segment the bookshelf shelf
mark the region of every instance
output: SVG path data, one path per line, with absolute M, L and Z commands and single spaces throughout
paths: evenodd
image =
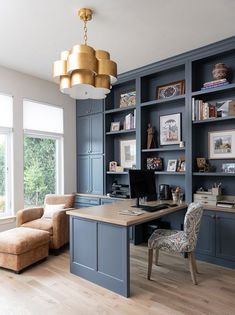
M 126 175 L 129 173 L 127 171 L 121 172 L 113 172 L 107 171 L 106 174 L 109 175 Z
M 144 153 L 159 152 L 164 152 L 164 151 L 168 152 L 173 151 L 171 152 L 176 151 L 185 151 L 185 147 L 183 148 L 177 147 L 173 147 L 175 148 L 161 148 L 147 149 L 143 149 L 141 150 L 143 154 Z
M 180 100 L 185 100 L 185 95 L 180 95 L 175 97 L 162 99 L 149 101 L 147 102 L 141 103 L 141 107 L 145 107 L 152 106 L 165 103 L 171 103 L 171 104 Z
M 210 123 L 222 122 L 230 120 L 234 120 L 235 118 L 235 116 L 230 116 L 228 117 L 223 117 L 215 118 L 200 120 L 196 120 L 191 123 L 195 124 Z
M 123 112 L 130 111 L 136 109 L 136 106 L 127 106 L 129 107 L 117 108 L 109 110 L 107 110 L 106 109 L 105 114 L 111 114 Z
M 181 176 L 185 175 L 185 172 L 175 172 L 161 171 L 156 171 L 155 174 L 158 175 L 174 175 L 172 176 L 181 175 Z
M 219 172 L 193 172 L 193 176 L 214 176 L 221 177 L 219 176 L 226 177 L 234 177 L 235 175 L 235 173 L 231 173 Z
M 136 131 L 136 129 L 130 129 L 126 130 L 122 130 L 113 132 L 106 132 L 106 135 L 117 135 L 122 134 L 135 133 Z
M 235 83 L 230 83 L 230 84 L 223 86 L 213 88 L 204 90 L 196 91 L 197 92 L 192 92 L 192 96 L 196 96 L 208 94 L 215 93 L 223 91 L 235 89 Z

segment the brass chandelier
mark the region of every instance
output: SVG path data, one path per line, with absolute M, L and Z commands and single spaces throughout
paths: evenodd
M 60 91 L 65 94 L 66 94 L 75 99 L 104 99 L 109 92 L 110 94 L 111 85 L 117 81 L 117 66 L 115 62 L 110 59 L 110 55 L 107 51 L 99 50 L 95 50 L 91 47 L 87 45 L 87 22 L 92 19 L 92 10 L 85 8 L 83 8 L 78 11 L 79 18 L 84 22 L 84 44 L 79 45 L 75 45 L 72 49 L 61 52 L 60 59 L 53 63 L 53 79 L 60 84 Z

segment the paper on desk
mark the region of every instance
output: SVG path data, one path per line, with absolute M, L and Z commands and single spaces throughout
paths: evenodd
M 145 213 L 145 211 L 139 210 L 124 210 L 117 212 L 122 215 L 124 215 L 137 216 Z

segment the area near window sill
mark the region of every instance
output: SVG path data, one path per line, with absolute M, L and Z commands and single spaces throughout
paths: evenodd
M 0 217 L 0 225 L 2 225 L 10 223 L 14 223 L 16 218 L 16 216 L 8 216 L 4 217 Z

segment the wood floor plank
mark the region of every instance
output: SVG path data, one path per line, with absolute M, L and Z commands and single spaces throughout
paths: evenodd
M 78 277 L 69 272 L 69 252 L 65 251 L 58 256 L 50 256 L 46 261 L 36 265 L 19 275 L 0 269 L 0 315 L 97 315 L 183 315 L 235 315 L 235 270 L 224 268 L 203 262 L 197 262 L 200 274 L 197 275 L 198 285 L 193 285 L 190 276 L 187 259 L 179 255 L 173 255 L 160 252 L 159 261 L 159 266 L 153 266 L 151 281 L 146 280 L 147 270 L 147 246 L 131 246 L 131 298 L 127 299 Z

